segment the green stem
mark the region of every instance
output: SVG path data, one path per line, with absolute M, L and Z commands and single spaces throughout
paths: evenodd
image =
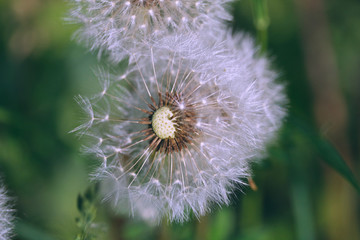
M 266 51 L 267 47 L 267 31 L 270 24 L 270 21 L 268 13 L 267 0 L 252 0 L 253 19 L 255 27 L 257 31 L 257 39 L 258 43 L 261 47 L 261 51 L 262 53 Z

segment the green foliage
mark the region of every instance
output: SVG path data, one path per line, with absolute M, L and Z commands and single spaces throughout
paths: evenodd
M 94 222 L 97 212 L 97 203 L 96 198 L 98 190 L 98 184 L 96 184 L 91 186 L 87 189 L 83 195 L 79 194 L 77 200 L 77 207 L 81 217 L 76 217 L 76 222 L 81 231 L 76 237 L 75 240 L 94 240 L 99 239 L 99 236 L 95 233 L 94 229 L 96 226 Z

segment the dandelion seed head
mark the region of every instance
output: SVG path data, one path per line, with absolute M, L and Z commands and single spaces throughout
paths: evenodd
M 197 218 L 209 211 L 213 204 L 229 204 L 229 195 L 236 186 L 246 185 L 246 178 L 250 176 L 250 164 L 264 154 L 266 146 L 275 135 L 285 114 L 283 87 L 275 82 L 276 74 L 270 67 L 268 61 L 263 57 L 259 56 L 250 38 L 243 36 L 238 37 L 233 40 L 225 38 L 204 47 L 201 40 L 188 36 L 182 39 L 179 35 L 172 35 L 152 45 L 147 49 L 133 56 L 134 62 L 130 64 L 125 79 L 116 82 L 119 77 L 109 80 L 106 93 L 100 98 L 79 98 L 91 121 L 75 129 L 83 135 L 89 137 L 89 146 L 86 151 L 102 158 L 107 157 L 93 175 L 94 179 L 103 181 L 102 189 L 105 199 L 112 203 L 114 209 L 120 212 L 126 208 L 133 215 L 157 222 L 166 217 L 171 221 L 187 221 L 191 211 Z M 91 138 L 97 136 L 93 146 Z M 110 74 L 100 74 L 104 79 Z M 98 144 L 99 136 L 102 140 L 102 145 Z M 103 121 L 104 116 L 108 116 L 107 121 Z
M 182 33 L 199 30 L 205 28 L 214 29 L 214 26 L 221 25 L 223 20 L 230 20 L 232 16 L 225 10 L 225 6 L 230 0 L 181 0 L 177 1 L 169 0 L 132 0 L 128 1 L 120 0 L 71 0 L 72 7 L 69 14 L 69 21 L 82 25 L 76 34 L 76 38 L 87 45 L 93 50 L 100 49 L 100 51 L 107 50 L 111 52 L 115 49 L 118 55 L 122 53 L 124 56 L 128 54 L 130 49 L 136 48 L 137 44 L 145 38 L 151 38 L 163 36 L 173 32 Z
M 7 197 L 6 192 L 6 190 L 2 187 L 0 187 L 0 240 L 8 240 L 12 237 L 13 233 L 13 218 L 14 220 L 13 213 L 13 209 L 10 208 L 8 195 Z

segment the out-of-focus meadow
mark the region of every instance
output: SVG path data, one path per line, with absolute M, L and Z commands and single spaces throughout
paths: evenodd
M 100 228 L 111 233 L 106 239 L 197 239 L 286 240 L 290 239 L 307 240 L 323 239 L 330 240 L 360 240 L 360 195 L 348 181 L 325 162 L 337 161 L 337 154 L 328 142 L 334 146 L 359 179 L 360 172 L 360 3 L 356 0 L 339 1 L 333 0 L 306 0 L 278 1 L 268 1 L 269 24 L 267 53 L 273 58 L 274 65 L 281 73 L 280 80 L 286 83 L 289 100 L 289 116 L 280 134 L 278 141 L 271 146 L 269 157 L 253 167 L 254 180 L 258 188 L 257 192 L 247 188 L 233 192 L 231 206 L 214 207 L 212 212 L 199 220 L 194 219 L 189 223 L 154 226 L 122 216 L 114 216 L 107 207 L 99 207 L 96 222 L 105 225 Z M 80 153 L 81 142 L 75 135 L 68 133 L 81 122 L 80 110 L 73 98 L 77 95 L 95 93 L 99 86 L 92 70 L 98 66 L 96 56 L 70 38 L 77 27 L 64 22 L 68 6 L 64 0 L 1 0 L 0 5 L 0 175 L 12 198 L 16 212 L 16 239 L 35 240 L 74 239 L 79 232 L 75 219 L 79 214 L 77 207 L 77 196 L 89 187 L 88 174 L 97 162 Z M 244 30 L 256 36 L 251 0 L 243 0 L 233 3 L 234 23 L 228 23 L 237 31 Z

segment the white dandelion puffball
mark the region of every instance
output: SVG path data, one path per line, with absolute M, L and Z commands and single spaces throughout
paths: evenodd
M 231 19 L 230 15 L 225 11 L 224 6 L 230 0 L 70 0 L 73 5 L 70 15 L 70 21 L 82 24 L 76 36 L 93 49 L 101 48 L 107 50 L 118 49 L 117 54 L 125 54 L 132 46 L 146 38 L 167 35 L 171 32 L 182 32 L 195 31 L 207 26 L 211 29 L 220 24 L 221 20 L 227 20 Z
M 99 93 L 90 98 L 79 97 L 79 102 L 89 117 L 88 121 L 74 130 L 89 137 L 91 143 L 84 149 L 90 153 L 96 155 L 101 164 L 93 175 L 94 180 L 102 180 L 105 199 L 111 201 L 115 209 L 130 209 L 131 214 L 157 222 L 166 216 L 169 221 L 187 221 L 191 212 L 198 217 L 208 212 L 213 204 L 228 204 L 230 194 L 235 186 L 242 186 L 250 175 L 250 163 L 262 155 L 267 144 L 281 124 L 284 113 L 284 97 L 282 87 L 274 82 L 276 75 L 269 67 L 267 60 L 258 56 L 250 38 L 240 37 L 236 41 L 229 39 L 221 43 L 206 47 L 194 37 L 187 36 L 186 41 L 172 36 L 142 52 L 133 57 L 137 60 L 120 76 L 101 73 L 103 87 Z M 232 49 L 232 40 L 237 47 Z
M 0 240 L 9 240 L 12 235 L 13 223 L 12 225 L 13 217 L 13 211 L 9 206 L 9 200 L 7 196 L 6 195 L 6 190 L 2 187 L 0 187 Z

